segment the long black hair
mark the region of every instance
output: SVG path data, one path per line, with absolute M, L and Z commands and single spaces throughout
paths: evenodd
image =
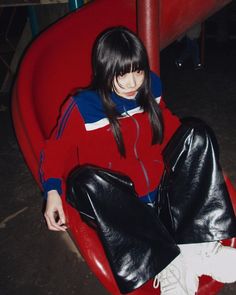
M 146 50 L 140 39 L 135 34 L 125 27 L 113 27 L 101 33 L 96 40 L 93 49 L 92 55 L 93 77 L 91 85 L 91 88 L 97 90 L 100 94 L 105 111 L 111 126 L 111 129 L 115 138 L 120 154 L 125 157 L 125 148 L 123 138 L 120 129 L 118 118 L 120 115 L 117 111 L 115 105 L 110 97 L 113 86 L 113 81 L 120 75 L 139 70 L 144 71 L 144 80 L 142 85 L 136 98 L 138 104 L 144 111 L 148 113 L 152 131 L 152 144 L 161 143 L 163 136 L 163 123 L 160 108 L 153 98 L 150 88 L 150 69 Z

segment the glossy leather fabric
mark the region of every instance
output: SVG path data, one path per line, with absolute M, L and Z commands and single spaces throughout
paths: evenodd
M 236 227 L 235 216 L 219 162 L 219 150 L 216 139 L 211 129 L 200 120 L 193 119 L 189 120 L 185 120 L 170 141 L 164 151 L 163 156 L 166 169 L 162 181 L 160 192 L 160 217 L 172 236 L 178 244 L 185 243 L 189 243 L 227 239 L 236 236 Z
M 127 176 L 108 170 L 88 165 L 77 168 L 70 174 L 67 184 L 67 201 L 80 212 L 83 219 L 96 229 L 105 251 L 113 273 L 121 293 L 127 293 L 139 287 L 158 273 L 174 259 L 179 253 L 179 249 L 176 244 L 187 243 L 197 243 L 201 242 L 227 239 L 236 236 L 236 225 L 235 216 L 219 162 L 219 151 L 216 139 L 211 129 L 200 120 L 186 120 L 179 128 L 169 142 L 163 153 L 163 157 L 165 164 L 165 170 L 159 190 L 157 208 L 152 208 L 141 202 L 136 195 L 132 181 Z
M 72 172 L 68 179 L 67 201 L 80 212 L 82 217 L 95 227 L 102 243 L 116 281 L 121 293 L 127 293 L 139 287 L 152 278 L 169 264 L 179 253 L 179 249 L 159 219 L 155 209 L 148 206 L 140 201 L 135 193 L 133 184 L 128 177 L 111 171 L 92 166 L 87 165 L 78 168 Z

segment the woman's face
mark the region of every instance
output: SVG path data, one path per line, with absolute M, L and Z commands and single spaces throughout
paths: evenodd
M 120 75 L 116 77 L 114 77 L 113 84 L 113 90 L 120 96 L 124 98 L 131 99 L 135 98 L 136 95 L 139 89 L 142 85 L 144 80 L 144 71 L 140 70 L 135 71 L 127 73 L 123 75 Z

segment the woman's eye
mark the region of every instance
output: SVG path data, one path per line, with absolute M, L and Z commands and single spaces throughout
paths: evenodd
M 138 70 L 137 69 L 136 74 L 140 75 L 143 74 L 143 70 Z
M 126 75 L 125 73 L 120 73 L 122 74 L 119 74 L 117 78 L 118 80 L 123 79 L 127 76 Z

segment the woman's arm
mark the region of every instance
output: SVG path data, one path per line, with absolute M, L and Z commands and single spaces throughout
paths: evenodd
M 65 178 L 70 169 L 74 168 L 73 166 L 78 165 L 78 138 L 81 134 L 80 130 L 82 130 L 84 125 L 82 121 L 75 101 L 73 98 L 69 98 L 63 106 L 61 112 L 58 122 L 50 137 L 46 142 L 44 147 L 41 152 L 40 168 L 39 169 L 41 181 L 46 201 L 45 218 L 49 229 L 57 231 L 66 231 L 66 222 L 61 197 L 64 194 L 63 189 L 65 186 Z M 68 159 L 74 158 L 73 163 L 68 169 Z

